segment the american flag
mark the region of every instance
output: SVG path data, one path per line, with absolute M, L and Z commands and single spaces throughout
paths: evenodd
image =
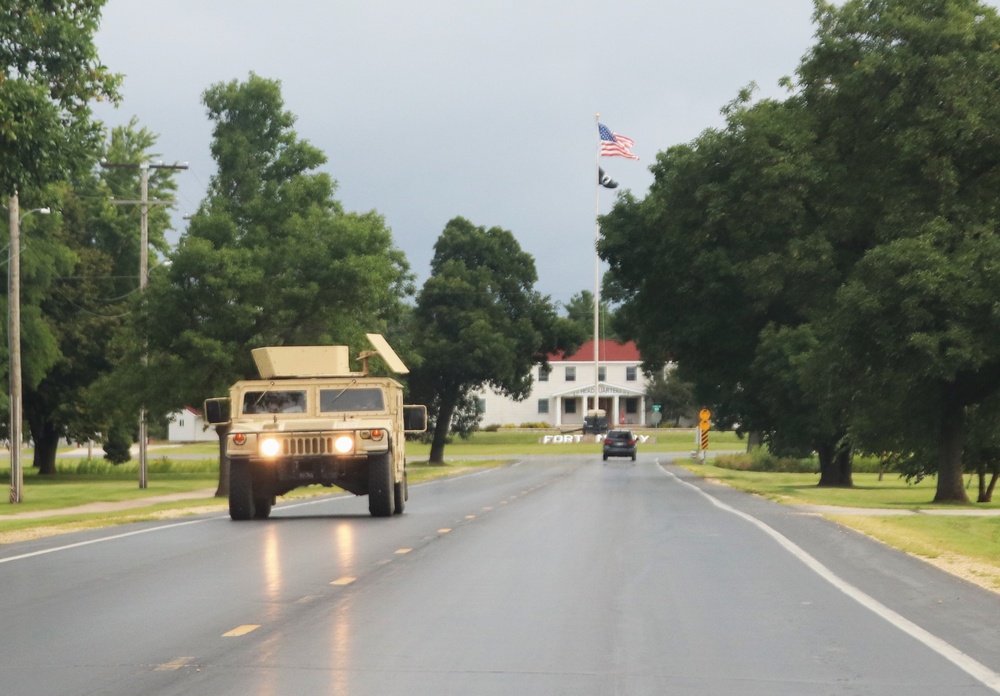
M 613 132 L 602 124 L 598 123 L 599 132 L 601 141 L 601 155 L 606 157 L 617 156 L 638 160 L 638 156 L 631 153 L 631 149 L 634 145 L 634 141 L 622 135 Z

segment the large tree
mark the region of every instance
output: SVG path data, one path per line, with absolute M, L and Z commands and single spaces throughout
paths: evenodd
M 97 100 L 117 101 L 120 78 L 101 64 L 93 41 L 106 0 L 8 0 L 0 15 L 0 176 L 0 194 L 6 195 L 67 178 L 70 174 L 84 169 L 101 144 L 101 126 L 91 119 L 90 102 Z
M 1000 21 L 995 10 L 976 0 L 935 0 L 916 3 L 899 0 L 852 0 L 840 6 L 817 2 L 818 41 L 799 67 L 800 91 L 815 122 L 817 137 L 828 146 L 833 175 L 826 189 L 826 233 L 844 257 L 858 259 L 848 280 L 836 294 L 836 311 L 818 331 L 829 355 L 853 389 L 848 393 L 860 407 L 855 415 L 869 421 L 876 416 L 885 427 L 865 433 L 872 449 L 887 441 L 897 443 L 899 427 L 934 433 L 937 466 L 936 501 L 966 501 L 962 459 L 967 409 L 990 398 L 1000 387 L 1000 324 L 994 319 L 1000 267 L 1000 202 L 996 195 L 1000 178 L 1000 56 Z
M 71 183 L 52 184 L 41 192 L 27 191 L 33 197 L 44 197 L 59 214 L 47 216 L 36 215 L 27 219 L 21 258 L 23 292 L 21 296 L 24 392 L 24 416 L 34 443 L 34 464 L 41 474 L 54 473 L 56 448 L 61 437 L 82 441 L 110 433 L 117 421 L 135 420 L 136 414 L 119 411 L 117 396 L 98 400 L 94 387 L 115 369 L 120 349 L 116 347 L 139 287 L 139 211 L 133 207 L 111 205 L 112 197 L 135 198 L 139 192 L 138 169 L 94 169 L 77 175 Z M 113 129 L 109 142 L 99 152 L 111 162 L 137 162 L 157 156 L 150 151 L 157 138 L 133 120 L 128 126 Z M 161 209 L 150 211 L 149 227 L 151 246 L 163 250 L 170 217 Z M 156 173 L 150 179 L 150 192 L 153 198 L 167 198 L 175 187 L 169 173 Z
M 433 464 L 443 463 L 444 448 L 457 409 L 484 386 L 514 399 L 524 399 L 531 391 L 533 366 L 546 361 L 548 353 L 572 347 L 571 338 L 576 332 L 569 320 L 558 318 L 550 299 L 534 290 L 537 274 L 533 258 L 521 249 L 512 232 L 496 227 L 479 227 L 460 216 L 449 221 L 436 243 L 429 277 L 418 295 L 413 327 L 415 348 L 423 361 L 410 375 L 411 400 L 428 403 L 434 427 L 429 461 Z
M 344 344 L 360 350 L 367 332 L 385 333 L 400 322 L 405 294 L 412 292 L 412 278 L 404 255 L 394 244 L 390 230 L 377 212 L 350 213 L 334 198 L 335 182 L 317 169 L 327 161 L 323 153 L 299 137 L 293 129 L 295 117 L 284 108 L 279 82 L 251 74 L 248 80 L 212 85 L 203 95 L 213 127 L 212 152 L 218 166 L 207 195 L 167 265 L 154 269 L 137 329 L 136 346 L 148 341 L 149 366 L 130 375 L 152 413 L 163 415 L 187 405 L 199 406 L 206 397 L 224 395 L 234 380 L 256 376 L 250 349 L 263 346 Z M 220 495 L 226 488 L 226 471 L 220 471 Z
M 782 102 L 731 105 L 724 131 L 708 131 L 691 145 L 672 148 L 658 158 L 651 195 L 640 202 L 625 196 L 606 220 L 605 253 L 612 259 L 611 290 L 628 300 L 622 310 L 645 353 L 667 352 L 695 376 L 701 397 L 717 394 L 723 414 L 770 435 L 770 444 L 786 447 L 808 443 L 830 462 L 821 479 L 846 485 L 844 458 L 848 441 L 878 453 L 901 447 L 925 462 L 928 448 L 936 453 L 937 501 L 967 500 L 961 476 L 967 410 L 991 398 L 1000 386 L 1000 326 L 991 319 L 998 287 L 1000 206 L 994 193 L 1000 183 L 1000 54 L 996 49 L 1000 26 L 995 10 L 975 0 L 852 0 L 840 6 L 816 2 L 817 42 L 801 62 L 791 96 Z M 668 264 L 681 276 L 663 281 Z
M 807 393 L 795 364 L 802 359 L 797 353 L 767 345 L 769 337 L 804 325 L 829 302 L 841 275 L 818 225 L 823 216 L 813 195 L 822 185 L 824 172 L 808 114 L 799 99 L 751 103 L 752 88 L 726 108 L 727 127 L 706 132 L 690 144 L 670 148 L 653 164 L 654 184 L 642 202 L 627 194 L 619 198 L 613 211 L 602 219 L 599 253 L 610 262 L 605 294 L 622 303 L 617 315 L 624 334 L 638 343 L 648 368 L 656 369 L 669 359 L 679 363 L 682 375 L 694 383 L 696 400 L 713 411 L 713 419 L 722 426 L 733 425 L 760 434 L 773 449 L 783 453 L 820 452 L 821 485 L 851 486 L 846 415 L 821 394 L 811 393 L 808 405 L 798 398 Z M 795 351 L 813 349 L 809 341 L 795 341 Z

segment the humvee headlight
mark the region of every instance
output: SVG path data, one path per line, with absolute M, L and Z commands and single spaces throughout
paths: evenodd
M 280 444 L 278 440 L 274 438 L 264 438 L 260 443 L 260 451 L 264 456 L 273 457 L 279 453 L 280 449 Z
M 334 447 L 337 452 L 341 454 L 346 454 L 352 452 L 354 448 L 354 440 L 352 436 L 348 435 L 341 435 L 336 438 L 334 442 Z

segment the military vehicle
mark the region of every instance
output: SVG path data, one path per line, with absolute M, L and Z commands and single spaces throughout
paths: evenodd
M 585 416 L 582 430 L 584 434 L 592 433 L 593 434 L 603 434 L 608 430 L 609 422 L 604 409 L 592 409 L 587 411 Z
M 222 454 L 229 462 L 229 514 L 234 521 L 268 517 L 277 497 L 299 487 L 311 485 L 336 486 L 357 495 L 367 495 L 371 516 L 384 517 L 403 512 L 408 495 L 404 434 L 426 431 L 426 407 L 403 404 L 403 386 L 393 378 L 369 375 L 368 360 L 379 355 L 393 373 L 405 374 L 409 371 L 380 334 L 366 335 L 374 350 L 360 353 L 361 371 L 351 371 L 348 346 L 266 347 L 251 351 L 262 379 L 236 381 L 228 398 L 207 399 L 204 410 L 208 424 L 223 428 Z

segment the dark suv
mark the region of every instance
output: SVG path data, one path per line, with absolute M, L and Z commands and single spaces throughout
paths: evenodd
M 603 442 L 603 459 L 606 461 L 610 456 L 619 457 L 629 457 L 635 462 L 637 450 L 636 445 L 637 440 L 635 435 L 629 430 L 615 429 L 607 432 Z

